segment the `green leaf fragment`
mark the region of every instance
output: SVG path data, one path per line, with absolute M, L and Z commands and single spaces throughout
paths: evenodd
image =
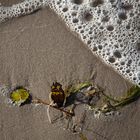
M 133 102 L 137 100 L 140 96 L 140 88 L 138 86 L 134 86 L 129 89 L 124 97 L 120 97 L 120 99 L 116 100 L 114 100 L 114 98 L 104 94 L 110 102 L 113 101 L 115 102 L 112 102 L 111 106 L 106 108 L 107 109 L 100 110 L 104 113 L 109 112 L 115 109 L 115 110 L 120 108 Z
M 103 96 L 105 96 L 107 100 L 109 100 L 114 102 L 118 102 L 120 101 L 111 96 L 107 95 L 106 94 L 102 92 Z
M 21 103 L 24 103 L 29 97 L 29 93 L 26 89 L 22 88 L 18 88 L 14 90 L 13 90 L 10 95 L 10 99 L 17 105 L 21 105 Z
M 92 85 L 90 82 L 85 82 L 81 83 L 71 87 L 70 90 L 71 93 L 76 93 L 83 89 L 88 87 Z
M 119 103 L 115 104 L 114 107 L 122 107 L 126 105 L 131 103 L 132 102 L 136 100 L 140 97 L 140 88 L 138 86 L 134 86 L 131 88 L 130 89 L 127 93 L 125 97 L 121 99 Z

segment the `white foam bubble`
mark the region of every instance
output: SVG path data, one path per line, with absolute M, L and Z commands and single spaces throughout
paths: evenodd
M 48 0 L 25 0 L 21 3 L 13 5 L 10 7 L 3 7 L 1 4 L 0 9 L 0 22 L 2 22 L 6 20 L 7 19 L 14 18 L 12 17 L 17 17 L 23 15 L 29 14 L 36 10 L 37 10 L 43 7 L 48 5 Z
M 20 15 L 28 14 L 49 4 L 49 5 L 58 15 L 62 17 L 62 18 L 71 30 L 77 32 L 82 40 L 91 50 L 93 54 L 97 55 L 107 64 L 111 66 L 122 75 L 126 78 L 130 80 L 135 84 L 140 85 L 140 58 L 140 15 L 140 0 L 123 0 L 125 1 L 119 0 L 26 0 L 19 4 L 14 5 L 10 7 L 0 7 L 0 21 L 3 21 L 8 18 L 16 17 Z

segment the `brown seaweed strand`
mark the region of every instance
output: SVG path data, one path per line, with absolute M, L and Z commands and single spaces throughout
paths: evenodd
M 51 107 L 58 110 L 67 114 L 67 115 L 74 116 L 74 113 L 72 112 L 70 112 L 61 108 L 59 108 L 56 106 L 51 105 L 49 103 L 38 98 L 34 98 L 36 99 L 32 100 L 32 103 L 41 103 L 45 105 L 50 105 L 50 108 Z

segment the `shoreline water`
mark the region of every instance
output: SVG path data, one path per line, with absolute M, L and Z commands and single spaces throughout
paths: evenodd
M 138 33 L 136 32 L 135 45 L 133 42 L 131 45 L 130 41 L 127 45 L 127 48 L 124 47 L 129 40 L 131 41 L 132 40 L 128 38 L 129 32 L 129 30 L 124 40 L 124 44 L 119 43 L 121 44 L 114 44 L 113 41 L 114 42 L 118 41 L 114 39 L 112 38 L 115 34 L 116 35 L 120 36 L 125 34 L 125 31 L 118 33 L 117 32 L 117 28 L 116 30 L 112 27 L 115 26 L 121 30 L 125 27 L 125 20 L 121 26 L 116 25 L 118 24 L 112 25 L 107 25 L 111 27 L 110 28 L 114 29 L 115 31 L 114 31 L 109 34 L 109 33 L 104 30 L 103 32 L 99 30 L 97 30 L 97 35 L 94 34 L 94 33 L 98 27 L 98 26 L 94 29 L 95 31 L 91 32 L 91 35 L 87 33 L 82 33 L 82 31 L 85 32 L 91 28 L 93 23 L 89 21 L 88 21 L 84 23 L 84 21 L 78 21 L 80 17 L 80 11 L 80 7 L 85 7 L 85 9 L 88 4 L 82 5 L 77 5 L 73 2 L 55 1 L 43 0 L 45 1 L 33 1 L 35 0 L 31 1 L 33 2 L 25 1 L 19 4 L 14 5 L 10 8 L 6 9 L 10 11 L 3 10 L 6 12 L 3 15 L 4 18 L 8 18 L 16 17 L 22 15 L 29 14 L 45 6 L 45 7 L 49 5 L 62 19 L 70 29 L 72 31 L 76 32 L 76 33 L 79 37 L 86 45 L 91 50 L 93 54 L 99 56 L 100 58 L 103 62 L 111 67 L 117 72 L 125 78 L 132 82 L 134 84 L 140 85 L 139 84 L 139 65 L 137 61 L 139 57 L 139 53 L 137 52 L 136 48 L 139 32 Z M 87 13 L 91 18 L 90 20 L 92 21 L 92 14 L 95 16 L 97 21 L 97 24 L 102 19 L 97 19 L 101 17 L 99 16 L 96 17 L 96 14 L 94 14 L 92 10 L 88 7 L 87 9 Z M 102 34 L 106 33 L 107 38 L 104 36 L 99 37 L 99 41 L 98 39 L 91 39 L 91 37 L 93 38 L 97 36 L 101 33 Z M 72 12 L 78 15 L 77 16 L 71 17 Z M 114 16 L 112 19 L 116 20 L 116 15 L 111 15 Z M 124 48 L 118 47 L 119 45 L 125 45 L 123 46 Z M 112 41 L 113 44 L 109 45 L 110 41 L 111 39 Z M 81 8 L 81 12 L 82 14 L 82 10 L 84 11 L 85 10 Z M 91 13 L 89 11 L 88 13 L 88 8 L 90 9 Z M 128 60 L 128 63 L 131 61 L 131 64 L 128 64 L 127 63 Z M 73 20 L 77 20 L 75 22 L 71 21 Z M 107 41 L 103 42 L 105 38 Z M 101 41 L 100 38 L 104 38 Z M 116 48 L 112 46 L 118 46 Z M 12 12 L 11 16 L 10 17 L 10 13 Z M 3 20 L 2 17 L 1 15 L 1 20 Z M 112 37 L 108 37 L 112 35 L 113 34 Z M 133 34 L 135 33 L 134 29 Z M 77 8 L 77 12 L 75 11 Z M 113 24 L 113 23 L 109 23 L 109 24 Z M 84 27 L 82 30 L 82 26 Z M 131 37 L 132 39 L 133 41 L 133 37 Z M 7 15 L 8 12 L 8 17 Z M 70 18 L 67 17 L 69 16 Z M 96 43 L 97 40 L 97 45 Z
M 53 11 L 49 9 L 43 9 L 34 14 L 18 18 L 5 22 L 5 24 L 1 24 L 0 32 L 0 53 L 1 66 L 0 73 L 0 81 L 13 87 L 19 84 L 27 87 L 32 91 L 33 95 L 48 101 L 48 97 L 50 89 L 50 85 L 56 80 L 60 82 L 65 86 L 72 82 L 91 80 L 106 89 L 106 92 L 113 95 L 118 96 L 122 95 L 132 84 L 123 78 L 113 70 L 100 61 L 101 60 L 94 56 L 88 48 L 76 37 L 71 34 L 65 25 Z M 36 107 L 27 105 L 20 108 L 7 106 L 4 102 L 4 96 L 0 100 L 1 105 L 0 112 L 1 115 L 0 120 L 0 137 L 4 140 L 17 140 L 21 139 L 40 140 L 38 139 L 44 140 L 48 139 L 53 140 L 64 139 L 71 140 L 73 139 L 80 140 L 79 136 L 71 134 L 71 133 L 60 128 L 61 124 L 49 124 L 47 117 L 46 108 L 41 106 Z M 94 119 L 91 112 L 88 113 L 86 122 L 93 131 L 94 132 L 85 132 L 89 140 L 95 138 L 99 140 L 105 139 L 97 134 L 101 134 L 110 140 L 125 140 L 132 139 L 136 140 L 140 138 L 139 131 L 140 124 L 138 120 L 140 116 L 139 107 L 139 100 L 133 104 L 124 108 L 121 115 L 117 118 L 111 119 Z M 77 108 L 77 112 L 80 114 L 83 109 L 83 105 L 81 108 Z

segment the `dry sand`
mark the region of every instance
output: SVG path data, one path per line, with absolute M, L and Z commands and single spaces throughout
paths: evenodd
M 48 101 L 48 96 L 52 82 L 57 81 L 66 86 L 71 83 L 75 83 L 79 81 L 84 81 L 89 80 L 94 82 L 104 88 L 106 88 L 106 92 L 115 96 L 122 95 L 132 84 L 125 80 L 110 68 L 102 63 L 100 59 L 94 56 L 82 42 L 67 29 L 65 25 L 57 16 L 54 12 L 47 8 L 30 15 L 11 20 L 2 24 L 0 28 L 0 82 L 3 84 L 7 84 L 13 87 L 13 86 L 22 85 L 30 89 L 33 95 Z M 40 106 L 36 107 L 32 105 L 26 105 L 22 107 L 9 107 L 4 101 L 5 97 L 1 97 L 0 102 L 0 140 L 66 140 L 78 140 L 80 139 L 78 135 L 74 135 L 70 132 L 62 129 L 60 129 L 60 123 L 50 124 L 48 120 L 45 106 Z M 90 112 L 87 113 L 86 124 L 93 132 L 84 131 L 89 140 L 101 140 L 105 139 L 112 140 L 140 140 L 140 124 L 139 120 L 140 116 L 140 100 L 122 109 L 122 114 L 114 119 L 101 119 L 97 120 L 93 118 L 93 114 Z

